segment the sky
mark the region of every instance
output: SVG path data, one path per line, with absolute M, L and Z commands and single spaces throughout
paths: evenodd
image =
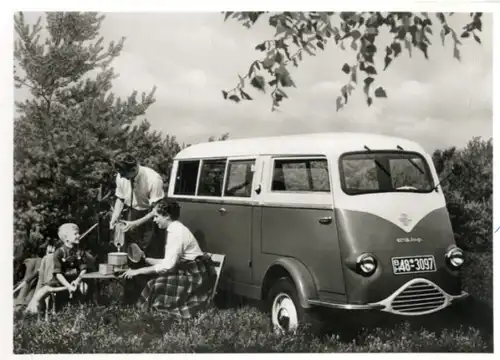
M 420 142 L 428 151 L 451 146 L 463 146 L 475 136 L 492 138 L 492 15 L 485 13 L 483 20 L 482 45 L 478 44 L 471 39 L 464 39 L 461 49 L 462 61 L 454 60 L 451 38 L 442 46 L 438 29 L 434 27 L 433 45 L 429 50 L 429 61 L 416 49 L 411 59 L 406 51 L 384 72 L 379 71 L 375 84 L 385 87 L 388 99 L 376 99 L 372 106 L 368 107 L 361 87 L 357 88 L 346 107 L 336 112 L 336 99 L 342 86 L 349 80 L 341 70 L 343 63 L 353 61 L 355 54 L 351 49 L 343 51 L 331 42 L 315 57 L 305 56 L 299 67 L 289 69 L 297 87 L 287 91 L 289 99 L 283 101 L 279 111 L 271 113 L 271 97 L 249 89 L 248 93 L 255 99 L 237 104 L 223 99 L 220 90 L 233 88 L 238 82 L 238 74 L 245 75 L 252 61 L 261 58 L 262 53 L 254 47 L 264 40 L 273 38 L 274 33 L 264 16 L 250 31 L 235 20 L 224 21 L 224 17 L 218 12 L 178 13 L 107 13 L 100 32 L 107 42 L 126 37 L 124 49 L 112 65 L 120 76 L 114 81 L 113 91 L 124 98 L 134 91 L 147 92 L 156 86 L 156 102 L 147 110 L 146 117 L 154 129 L 177 137 L 179 142 L 189 144 L 206 141 L 209 137 L 229 133 L 230 138 L 269 136 L 298 133 L 341 131 L 372 132 L 404 137 Z M 461 26 L 468 20 L 468 14 L 454 14 L 451 24 Z M 389 33 L 381 33 L 377 47 L 382 50 L 390 42 Z M 25 13 L 26 20 L 34 23 L 40 13 Z M 15 100 L 26 97 L 26 91 L 15 91 Z M 381 71 L 383 64 L 383 57 L 377 59 Z

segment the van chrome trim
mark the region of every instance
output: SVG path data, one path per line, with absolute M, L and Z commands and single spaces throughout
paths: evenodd
M 422 278 L 416 278 L 409 281 L 402 286 L 389 297 L 378 303 L 384 305 L 384 311 L 399 315 L 412 316 L 424 315 L 436 312 L 449 306 L 454 301 L 466 298 L 469 294 L 463 291 L 460 295 L 451 295 L 446 292 L 440 287 L 432 281 Z
M 339 309 L 350 310 L 378 310 L 404 316 L 417 316 L 429 314 L 436 312 L 450 306 L 453 302 L 465 299 L 470 295 L 463 290 L 460 295 L 450 295 L 432 281 L 421 278 L 415 278 L 406 283 L 384 300 L 375 303 L 361 304 L 342 304 L 314 299 L 308 300 L 308 304 L 316 306 L 322 306 Z
M 310 305 L 319 306 L 323 306 L 337 309 L 352 310 L 382 310 L 384 306 L 383 305 L 375 304 L 367 304 L 363 305 L 353 304 L 344 304 L 334 303 L 329 301 L 325 301 L 313 299 L 307 301 Z

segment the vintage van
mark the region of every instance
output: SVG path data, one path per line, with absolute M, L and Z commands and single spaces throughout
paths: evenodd
M 312 308 L 323 307 L 353 311 L 374 310 L 409 316 L 422 315 L 438 311 L 467 296 L 461 288 L 459 271 L 464 261 L 463 252 L 456 246 L 444 196 L 431 158 L 419 144 L 405 139 L 364 133 L 322 133 L 211 142 L 188 146 L 174 158 L 168 196 L 181 204 L 181 219 L 195 234 L 203 250 L 227 255 L 221 279 L 221 288 L 245 297 L 268 301 L 272 324 L 280 330 L 294 330 Z

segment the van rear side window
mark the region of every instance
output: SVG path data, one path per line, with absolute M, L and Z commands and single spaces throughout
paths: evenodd
M 221 196 L 225 170 L 226 164 L 226 159 L 219 159 L 215 160 L 207 160 L 203 161 L 201 176 L 198 191 L 198 196 Z
M 196 189 L 196 184 L 198 176 L 199 164 L 200 160 L 190 161 L 180 161 L 178 164 L 177 174 L 175 183 L 174 194 L 179 195 L 195 195 Z
M 252 167 L 255 163 L 255 160 L 236 160 L 229 162 L 228 170 L 225 193 L 224 196 L 239 197 L 251 197 L 251 187 L 253 179 L 253 174 Z
M 276 159 L 274 162 L 273 177 L 271 191 L 313 192 L 330 192 L 330 186 L 327 160 L 322 158 L 316 159 L 307 158 L 309 159 Z

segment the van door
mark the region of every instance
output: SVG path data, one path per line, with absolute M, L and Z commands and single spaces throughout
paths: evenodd
M 250 284 L 252 280 L 252 274 L 251 270 L 252 260 L 251 252 L 253 204 L 252 199 L 252 192 L 253 180 L 255 169 L 255 158 L 230 158 L 227 163 L 222 204 L 217 208 L 218 216 L 218 234 L 221 247 L 221 253 L 226 254 L 225 273 L 227 276 L 227 280 L 240 283 Z
M 323 156 L 307 156 L 302 157 L 279 157 L 271 158 L 266 165 L 267 171 L 265 172 L 262 207 L 262 253 L 295 258 L 301 262 L 309 269 L 319 291 L 338 294 L 345 294 L 345 290 L 335 215 L 334 215 L 330 173 L 327 158 Z

